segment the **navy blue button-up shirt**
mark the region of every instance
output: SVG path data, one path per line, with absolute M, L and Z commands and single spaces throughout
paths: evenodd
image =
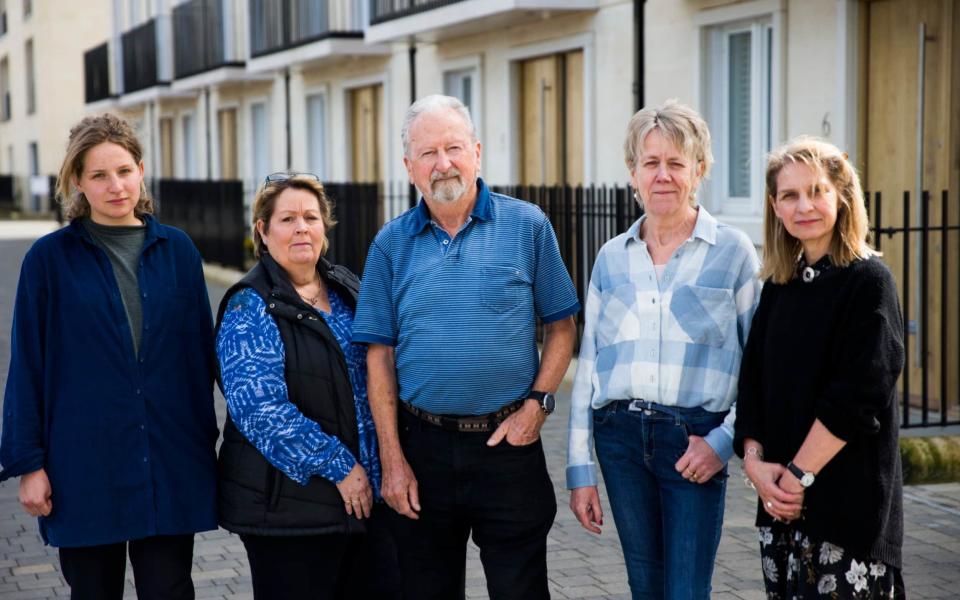
M 0 481 L 44 468 L 51 482 L 53 510 L 49 516 L 40 518 L 41 535 L 53 546 L 72 547 L 104 544 L 156 535 L 186 534 L 216 528 L 215 479 L 215 445 L 218 434 L 212 394 L 212 319 L 198 251 L 182 231 L 158 224 L 149 215 L 138 275 L 143 311 L 143 330 L 139 356 L 135 352 L 119 289 L 107 254 L 97 247 L 78 221 L 37 241 L 24 258 L 17 292 L 11 338 L 11 359 L 3 407 L 3 429 L 0 441 Z

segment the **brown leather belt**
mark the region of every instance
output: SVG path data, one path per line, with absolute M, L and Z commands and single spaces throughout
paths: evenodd
M 482 415 L 459 416 L 443 415 L 434 414 L 418 408 L 404 402 L 399 402 L 406 411 L 424 421 L 448 431 L 457 432 L 489 432 L 494 430 L 510 415 L 518 411 L 523 405 L 526 399 L 519 399 L 494 412 Z

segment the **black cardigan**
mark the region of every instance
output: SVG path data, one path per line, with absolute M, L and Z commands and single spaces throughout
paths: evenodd
M 847 444 L 819 473 L 814 483 L 805 493 L 803 518 L 796 525 L 809 536 L 838 545 L 854 553 L 901 568 L 902 524 L 902 477 L 898 443 L 898 409 L 896 383 L 904 365 L 903 326 L 896 286 L 889 269 L 877 258 L 856 261 L 845 268 L 830 267 L 826 258 L 815 266 L 824 270 L 809 284 L 797 278 L 784 285 L 765 283 L 744 354 L 740 376 L 734 446 L 736 453 L 743 457 L 743 440 L 750 437 L 762 443 L 766 461 L 785 464 L 794 458 L 816 418 Z M 758 503 L 757 526 L 769 526 L 773 521 Z

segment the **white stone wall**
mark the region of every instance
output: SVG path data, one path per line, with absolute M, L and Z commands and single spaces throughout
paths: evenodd
M 70 128 L 85 115 L 83 53 L 105 41 L 109 35 L 111 6 L 108 2 L 89 3 L 73 2 L 33 2 L 33 14 L 23 20 L 22 2 L 7 0 L 8 32 L 0 38 L 0 59 L 5 57 L 9 64 L 9 80 L 13 118 L 0 123 L 0 173 L 26 176 L 29 172 L 28 143 L 37 141 L 40 174 L 53 175 L 59 170 Z M 27 115 L 27 95 L 24 46 L 27 39 L 32 39 L 34 49 L 35 113 Z M 14 164 L 9 164 L 9 146 L 13 146 Z

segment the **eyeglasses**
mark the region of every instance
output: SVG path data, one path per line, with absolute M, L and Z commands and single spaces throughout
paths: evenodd
M 321 182 L 320 178 L 316 174 L 305 172 L 282 171 L 270 174 L 266 176 L 264 183 L 267 184 L 290 180 L 294 178 L 301 177 L 308 178 L 316 181 Z

